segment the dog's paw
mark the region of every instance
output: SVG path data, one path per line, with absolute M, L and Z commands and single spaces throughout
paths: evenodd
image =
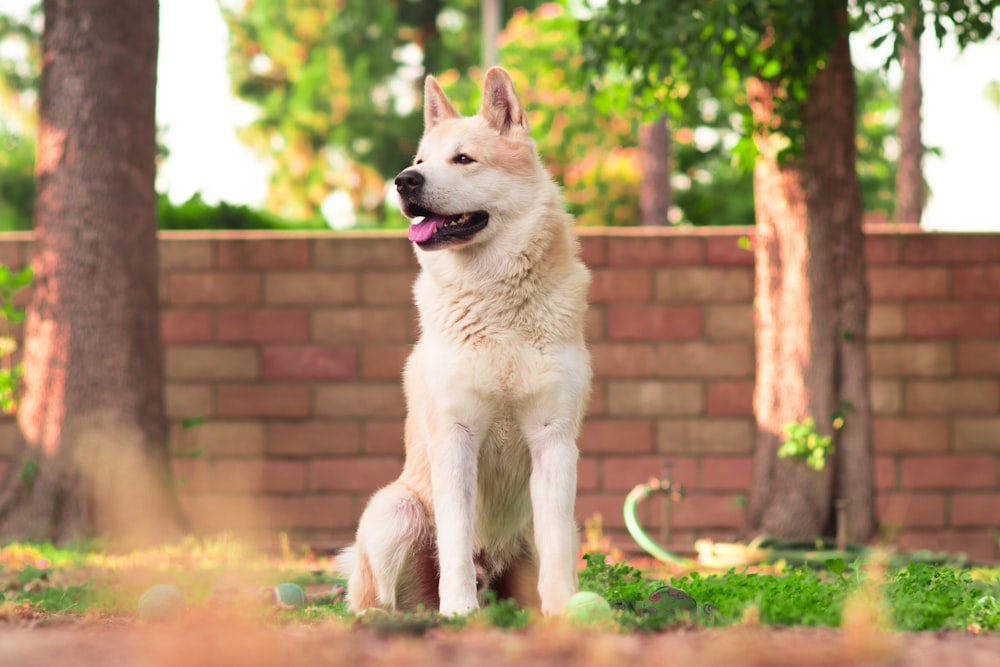
M 466 615 L 475 611 L 479 608 L 477 596 L 473 595 L 470 597 L 466 596 L 442 597 L 439 611 L 442 616 L 449 617 L 457 615 Z

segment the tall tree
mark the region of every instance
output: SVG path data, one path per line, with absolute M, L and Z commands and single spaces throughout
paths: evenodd
M 899 60 L 903 71 L 899 105 L 899 123 L 898 130 L 899 146 L 894 221 L 906 223 L 920 223 L 925 201 L 923 170 L 924 149 L 921 128 L 921 114 L 923 102 L 923 92 L 921 80 L 921 60 L 920 37 L 923 31 L 923 14 L 919 7 L 906 17 L 902 40 L 899 46 Z
M 35 212 L 34 289 L 28 312 L 25 339 L 25 391 L 17 413 L 23 444 L 0 489 L 0 537 L 63 540 L 100 536 L 129 544 L 176 538 L 184 524 L 169 470 L 158 312 L 158 272 L 154 184 L 156 147 L 154 118 L 158 23 L 158 0 L 45 0 L 37 166 L 38 200 Z
M 739 146 L 743 157 L 755 156 L 757 371 L 754 405 L 758 426 L 753 483 L 744 532 L 803 538 L 827 533 L 835 517 L 833 500 L 845 499 L 848 537 L 856 541 L 868 540 L 876 529 L 868 368 L 865 340 L 868 307 L 855 142 L 855 85 L 847 36 L 852 25 L 887 24 L 893 38 L 898 38 L 902 18 L 919 6 L 930 17 L 939 38 L 951 31 L 961 46 L 991 35 L 999 0 L 951 2 L 869 0 L 851 5 L 857 16 L 848 20 L 848 1 L 746 0 L 706 3 L 695 0 L 655 3 L 610 0 L 582 27 L 592 66 L 603 72 L 611 67 L 623 75 L 635 74 L 639 91 L 663 90 L 684 100 L 735 76 L 746 82 L 745 138 Z

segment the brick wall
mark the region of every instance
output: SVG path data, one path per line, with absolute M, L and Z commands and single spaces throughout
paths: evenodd
M 200 530 L 231 528 L 273 543 L 279 530 L 324 546 L 347 543 L 369 492 L 396 476 L 401 466 L 403 405 L 398 376 L 416 330 L 409 290 L 417 268 L 408 244 L 397 233 L 307 235 L 167 233 L 161 241 L 166 390 L 174 464 L 185 507 Z M 584 256 L 593 273 L 588 330 L 595 372 L 593 397 L 580 443 L 578 519 L 602 512 L 606 529 L 620 547 L 634 548 L 623 527 L 620 504 L 630 487 L 660 473 L 662 461 L 672 461 L 674 478 L 686 488 L 686 499 L 673 508 L 673 544 L 688 548 L 697 537 L 729 538 L 742 519 L 742 502 L 751 479 L 753 353 L 753 256 L 738 242 L 750 229 L 700 231 L 582 230 Z M 975 558 L 996 558 L 1000 504 L 1000 235 L 947 235 L 883 229 L 870 231 L 866 247 L 873 300 L 870 328 L 879 510 L 903 546 L 966 551 Z M 30 249 L 27 236 L 0 239 L 0 262 L 21 265 Z M 15 428 L 10 420 L 0 426 L 0 467 L 10 454 Z M 663 510 L 653 501 L 644 520 L 657 529 Z M 203 417 L 204 424 L 184 429 L 184 419 Z

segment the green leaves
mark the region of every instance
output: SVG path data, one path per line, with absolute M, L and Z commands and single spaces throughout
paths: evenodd
M 799 458 L 808 466 L 814 470 L 819 471 L 823 470 L 828 456 L 834 451 L 832 436 L 818 434 L 815 429 L 815 420 L 810 416 L 799 422 L 794 422 L 784 425 L 783 430 L 787 438 L 777 452 L 779 458 Z M 843 415 L 841 414 L 839 422 L 843 424 Z
M 22 364 L 12 364 L 11 360 L 18 347 L 16 339 L 10 333 L 10 325 L 22 322 L 25 317 L 25 310 L 14 301 L 15 294 L 31 285 L 33 278 L 33 273 L 30 265 L 16 272 L 5 265 L 0 264 L 0 410 L 11 413 L 15 408 L 19 397 L 23 370 Z

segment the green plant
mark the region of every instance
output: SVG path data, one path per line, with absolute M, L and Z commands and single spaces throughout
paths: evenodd
M 798 458 L 804 461 L 806 465 L 817 471 L 822 470 L 825 466 L 828 455 L 832 454 L 834 447 L 832 436 L 818 434 L 815 429 L 815 422 L 812 417 L 808 417 L 800 422 L 792 422 L 785 425 L 782 431 L 788 436 L 778 451 L 779 458 Z
M 13 357 L 18 347 L 17 341 L 12 334 L 11 327 L 23 321 L 25 317 L 25 310 L 14 302 L 14 295 L 31 284 L 33 277 L 31 266 L 15 272 L 5 265 L 0 265 L 0 360 L 0 411 L 9 412 L 15 408 L 18 400 L 23 369 L 22 363 L 13 364 Z

